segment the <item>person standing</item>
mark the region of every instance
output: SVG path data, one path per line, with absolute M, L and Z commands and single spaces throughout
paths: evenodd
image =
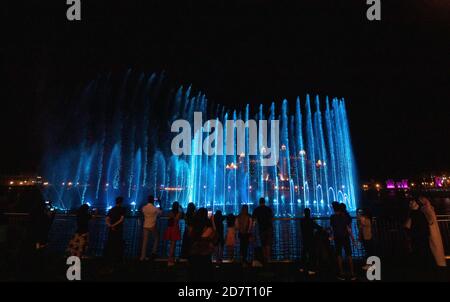
M 227 251 L 228 256 L 231 262 L 234 262 L 234 251 L 236 243 L 236 229 L 235 224 L 236 218 L 234 214 L 231 213 L 226 216 L 227 230 L 227 232 L 225 242 L 225 244 Z
M 142 208 L 142 212 L 144 217 L 143 233 L 143 237 L 140 261 L 146 260 L 148 240 L 149 235 L 151 234 L 153 238 L 153 244 L 151 258 L 153 261 L 157 256 L 157 251 L 159 240 L 159 233 L 157 225 L 157 220 L 162 211 L 154 205 L 154 197 L 149 195 L 147 204 Z
M 372 225 L 372 218 L 368 210 L 363 211 L 360 208 L 357 212 L 358 236 L 359 241 L 361 242 L 364 248 L 366 258 L 371 257 L 369 256 L 374 256 L 373 246 Z M 371 266 L 367 264 L 362 267 L 364 270 L 368 270 Z
M 415 198 L 410 200 L 409 205 L 409 214 L 405 224 L 405 228 L 409 230 L 410 250 L 410 267 L 414 268 L 416 277 L 422 279 L 428 278 L 433 264 L 433 257 L 430 246 L 430 230 L 428 224 L 429 224 L 425 215 L 421 210 L 421 203 L 419 199 Z
M 240 241 L 240 249 L 241 261 L 244 267 L 248 266 L 249 264 L 247 257 L 249 244 L 250 239 L 252 230 L 252 219 L 248 211 L 248 205 L 243 205 L 241 209 L 241 213 L 237 216 L 236 223 L 236 228 L 238 232 L 238 237 Z
M 125 217 L 126 209 L 122 207 L 123 203 L 123 197 L 117 197 L 115 201 L 115 206 L 108 211 L 106 219 L 106 224 L 109 230 L 107 243 L 105 249 L 105 255 L 108 260 L 114 264 L 122 261 L 123 257 L 124 246 L 123 235 L 123 228 Z
M 185 224 L 182 241 L 181 256 L 184 259 L 188 259 L 191 243 L 189 233 L 189 229 L 192 224 L 196 211 L 196 207 L 194 203 L 190 202 L 187 207 L 186 213 L 184 218 Z
M 266 262 L 270 261 L 271 257 L 271 250 L 273 239 L 273 213 L 271 209 L 265 205 L 265 198 L 259 198 L 259 205 L 253 212 L 253 218 L 255 222 L 258 226 L 259 235 L 261 242 L 263 253 L 264 261 Z
M 349 225 L 349 217 L 346 212 L 346 208 L 341 204 L 333 204 L 335 212 L 330 218 L 330 224 L 332 229 L 334 241 L 337 260 L 339 272 L 338 279 L 341 280 L 345 280 L 343 265 L 342 249 L 344 249 L 346 257 L 348 261 L 350 269 L 351 281 L 356 280 L 356 276 L 355 276 L 352 256 L 352 252 L 350 238 L 353 243 L 354 239 L 351 229 Z
M 429 234 L 429 242 L 430 248 L 434 258 L 436 266 L 441 267 L 445 267 L 447 266 L 444 249 L 443 245 L 442 238 L 434 208 L 429 200 L 425 196 L 419 197 L 419 201 L 422 205 L 421 210 L 425 216 L 428 222 Z
M 220 210 L 217 210 L 213 217 L 213 228 L 215 229 L 216 235 L 217 240 L 214 243 L 216 247 L 216 260 L 218 266 L 222 263 L 224 244 L 225 244 L 224 233 L 224 227 L 223 223 L 225 219 Z
M 70 241 L 67 250 L 70 256 L 76 256 L 82 258 L 85 254 L 87 250 L 89 241 L 89 222 L 92 218 L 92 216 L 89 212 L 89 207 L 87 204 L 83 204 L 77 211 L 77 228 L 76 232 Z
M 178 202 L 173 202 L 171 211 L 169 212 L 168 219 L 168 226 L 164 234 L 164 240 L 169 241 L 170 243 L 168 263 L 168 266 L 175 266 L 175 252 L 176 242 L 180 240 L 181 236 L 179 222 L 182 217 L 182 212 L 180 206 Z
M 308 275 L 312 275 L 317 274 L 315 270 L 317 266 L 316 260 L 317 261 L 315 244 L 314 237 L 314 230 L 318 230 L 322 229 L 311 217 L 311 212 L 309 208 L 304 208 L 304 217 L 300 221 L 302 240 L 301 262 L 303 263 L 303 268 L 300 269 L 301 273 L 307 269 Z
M 191 239 L 191 247 L 189 259 L 189 275 L 190 281 L 212 281 L 213 279 L 212 255 L 215 249 L 214 243 L 217 239 L 217 235 L 213 228 L 213 223 L 208 217 L 208 212 L 206 208 L 200 208 L 196 213 L 192 224 L 189 228 L 189 235 Z

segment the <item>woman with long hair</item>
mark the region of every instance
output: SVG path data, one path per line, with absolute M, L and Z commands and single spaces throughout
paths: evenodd
M 93 216 L 89 212 L 89 207 L 87 204 L 83 204 L 77 211 L 77 229 L 75 233 L 69 243 L 68 250 L 69 255 L 74 256 L 80 257 L 80 258 L 84 256 L 88 248 L 89 236 L 89 222 Z
M 175 258 L 174 256 L 176 244 L 177 241 L 181 240 L 181 236 L 179 224 L 179 221 L 182 217 L 182 213 L 181 208 L 178 202 L 173 202 L 171 211 L 169 212 L 168 219 L 168 226 L 164 234 L 164 240 L 169 241 L 170 243 L 168 263 L 168 266 L 173 266 L 175 263 Z
M 191 202 L 191 203 L 188 204 L 186 212 L 184 216 L 185 226 L 184 232 L 183 235 L 181 252 L 182 258 L 186 259 L 189 257 L 189 253 L 191 244 L 189 233 L 189 229 L 192 225 L 195 213 L 196 213 L 196 208 L 195 204 Z
M 190 277 L 191 281 L 211 281 L 213 276 L 212 263 L 211 258 L 215 248 L 214 242 L 216 238 L 216 232 L 214 231 L 212 222 L 208 217 L 208 213 L 206 208 L 200 208 L 196 214 L 189 232 L 192 244 L 189 258 L 190 268 Z

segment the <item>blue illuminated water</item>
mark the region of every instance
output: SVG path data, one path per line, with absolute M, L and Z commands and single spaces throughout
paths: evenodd
M 208 102 L 205 95 L 200 93 L 194 95 L 190 87 L 181 87 L 176 91 L 165 93 L 162 77 L 154 74 L 149 76 L 128 72 L 119 85 L 114 85 L 109 77 L 97 79 L 88 85 L 76 102 L 76 110 L 67 109 L 68 122 L 75 131 L 71 135 L 61 130 L 51 134 L 54 139 L 49 146 L 43 161 L 43 174 L 49 183 L 45 192 L 47 198 L 53 201 L 60 209 L 71 209 L 88 202 L 94 207 L 104 209 L 113 206 L 115 196 L 123 196 L 127 204 L 136 203 L 138 208 L 150 193 L 161 200 L 163 208 L 168 209 L 173 201 L 179 201 L 184 208 L 188 202 L 193 202 L 199 207 L 206 207 L 214 211 L 219 209 L 226 213 L 238 212 L 241 204 L 256 205 L 259 198 L 264 196 L 277 216 L 295 216 L 306 207 L 310 207 L 315 215 L 329 215 L 331 202 L 335 200 L 346 203 L 350 210 L 355 209 L 357 202 L 355 164 L 353 158 L 349 127 L 344 100 L 314 97 L 298 98 L 291 104 L 286 100 L 266 106 L 248 104 L 242 108 L 228 108 Z M 230 155 L 190 155 L 174 156 L 170 148 L 171 140 L 176 134 L 170 132 L 170 125 L 176 119 L 186 119 L 193 125 L 193 112 L 203 112 L 203 123 L 210 119 L 224 123 L 224 138 L 227 131 L 235 131 L 226 127 L 225 120 L 280 120 L 280 159 L 276 166 L 264 168 L 261 164 L 261 155 L 249 155 L 250 146 L 258 143 L 249 140 L 248 128 L 243 136 L 246 153 Z M 196 137 L 192 133 L 194 153 Z M 235 138 L 234 147 L 239 143 Z

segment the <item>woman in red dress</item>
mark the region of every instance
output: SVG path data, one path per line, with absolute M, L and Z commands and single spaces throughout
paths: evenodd
M 164 234 L 164 240 L 170 241 L 170 245 L 168 262 L 168 266 L 173 266 L 175 263 L 174 254 L 177 241 L 181 240 L 181 234 L 179 225 L 179 221 L 182 217 L 182 212 L 180 206 L 178 202 L 174 202 L 168 216 L 168 226 Z

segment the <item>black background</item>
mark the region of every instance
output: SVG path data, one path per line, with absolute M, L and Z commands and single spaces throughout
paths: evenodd
M 35 172 L 45 149 L 45 133 L 40 126 L 46 118 L 46 111 L 52 103 L 77 96 L 85 84 L 100 73 L 123 73 L 129 68 L 147 73 L 165 71 L 173 86 L 192 83 L 194 89 L 204 91 L 210 100 L 231 106 L 235 105 L 280 102 L 284 97 L 293 102 L 298 95 L 303 99 L 306 94 L 346 98 L 354 150 L 361 179 L 411 176 L 423 172 L 450 170 L 449 142 L 450 138 L 449 106 L 450 52 L 450 2 L 437 0 L 382 0 L 382 20 L 369 22 L 366 18 L 366 0 L 326 0 L 316 1 L 296 0 L 184 1 L 162 0 L 82 1 L 82 21 L 66 21 L 66 1 L 11 1 L 2 3 L 2 73 L 5 77 L 2 85 L 0 174 Z

